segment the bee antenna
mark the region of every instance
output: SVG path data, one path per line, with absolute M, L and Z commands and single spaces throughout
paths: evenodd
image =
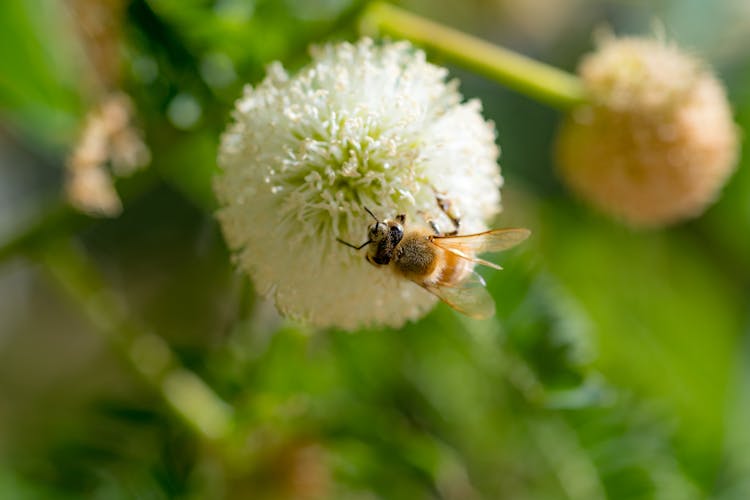
M 347 246 L 356 250 L 360 250 L 361 249 L 372 242 L 373 241 L 368 239 L 365 243 L 361 244 L 363 245 L 358 246 L 337 238 L 337 241 Z
M 378 218 L 374 215 L 372 211 L 366 207 L 363 206 L 364 209 L 374 218 L 376 222 L 380 222 Z

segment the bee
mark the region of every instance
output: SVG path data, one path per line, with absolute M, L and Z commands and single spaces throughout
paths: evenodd
M 456 235 L 458 222 L 452 214 L 447 214 L 457 228 L 453 233 L 442 234 L 434 223 L 430 222 L 433 233 L 425 228 L 406 228 L 406 214 L 399 214 L 393 219 L 379 220 L 368 208 L 364 208 L 376 222 L 368 227 L 367 241 L 358 246 L 338 239 L 339 242 L 356 250 L 368 247 L 366 257 L 367 261 L 377 267 L 392 266 L 399 275 L 416 283 L 456 310 L 472 318 L 486 319 L 495 313 L 495 302 L 486 290 L 483 278 L 473 270 L 478 263 L 499 270 L 500 266 L 477 257 L 479 253 L 500 251 L 513 247 L 526 239 L 530 234 L 530 230 L 518 228 L 495 229 L 476 234 Z

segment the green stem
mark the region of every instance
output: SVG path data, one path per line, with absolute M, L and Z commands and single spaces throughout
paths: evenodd
M 581 81 L 577 76 L 445 26 L 428 20 L 386 3 L 376 2 L 368 7 L 361 20 L 361 31 L 370 35 L 381 33 L 410 40 L 442 55 L 453 62 L 485 76 L 528 96 L 565 111 L 585 101 L 585 91 Z
M 68 238 L 46 243 L 35 252 L 38 259 L 61 287 L 76 303 L 95 327 L 149 386 L 153 387 L 161 396 L 175 415 L 197 434 L 207 441 L 214 442 L 227 438 L 232 430 L 233 417 L 231 407 L 217 396 L 209 386 L 196 375 L 180 366 L 167 343 L 160 337 L 147 331 L 130 317 L 125 307 L 115 294 L 106 286 L 102 277 L 82 249 L 76 246 Z

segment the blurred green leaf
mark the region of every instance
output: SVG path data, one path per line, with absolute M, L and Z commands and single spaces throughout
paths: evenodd
M 5 47 L 0 62 L 0 107 L 4 116 L 23 128 L 25 132 L 39 140 L 57 145 L 70 141 L 82 113 L 83 105 L 79 88 L 81 84 L 80 73 L 85 66 L 76 50 L 75 43 L 70 26 L 66 23 L 67 13 L 62 3 L 41 0 L 21 1 L 12 0 L 0 3 L 0 46 Z
M 578 303 L 589 319 L 599 354 L 595 364 L 615 385 L 631 388 L 655 401 L 660 401 L 678 427 L 684 460 L 696 477 L 709 484 L 719 468 L 730 368 L 728 362 L 737 345 L 744 307 L 735 285 L 691 236 L 677 231 L 662 233 L 635 233 L 581 214 L 558 204 L 549 204 L 543 218 L 545 225 L 540 242 L 551 272 Z

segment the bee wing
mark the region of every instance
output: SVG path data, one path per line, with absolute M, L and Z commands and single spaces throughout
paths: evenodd
M 435 295 L 448 305 L 458 311 L 470 317 L 477 319 L 486 319 L 494 315 L 495 311 L 495 304 L 493 299 L 486 289 L 484 279 L 475 272 L 471 272 L 468 278 L 455 285 L 447 286 L 442 286 L 428 285 L 420 283 L 426 290 Z
M 508 249 L 524 241 L 530 234 L 529 229 L 519 228 L 508 228 L 506 229 L 495 229 L 476 234 L 457 236 L 434 236 L 431 241 L 439 247 L 467 260 L 497 269 L 503 268 L 491 262 L 476 257 L 477 254 L 485 252 L 494 252 Z

